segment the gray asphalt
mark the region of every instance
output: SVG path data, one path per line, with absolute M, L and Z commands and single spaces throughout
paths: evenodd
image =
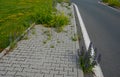
M 97 48 L 98 50 L 102 55 L 102 60 L 100 64 L 101 67 L 104 75 L 104 77 L 120 77 L 120 12 L 114 10 L 99 3 L 98 4 L 98 0 L 70 0 L 75 3 L 76 3 L 82 16 L 84 22 L 86 27 L 91 40 L 92 40 L 92 41 Z

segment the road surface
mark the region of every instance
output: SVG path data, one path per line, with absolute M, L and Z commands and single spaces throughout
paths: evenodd
M 104 77 L 120 77 L 120 12 L 114 10 L 110 8 L 99 3 L 98 4 L 98 0 L 70 0 L 75 3 L 76 3 L 78 7 L 84 22 L 86 27 L 91 40 L 92 40 L 92 41 L 97 48 L 98 50 L 102 55 L 102 60 L 100 64 L 102 70 L 104 75 Z

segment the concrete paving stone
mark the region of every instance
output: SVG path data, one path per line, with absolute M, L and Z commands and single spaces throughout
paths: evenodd
M 19 76 L 26 77 L 35 77 L 35 73 L 23 72 L 17 72 L 15 76 Z
M 50 71 L 46 69 L 43 69 L 39 71 L 44 74 L 49 74 L 50 72 Z
M 24 67 L 23 72 L 35 73 L 40 73 L 40 70 L 37 69 L 25 68 Z
M 25 61 L 26 58 L 17 58 L 16 61 Z
M 11 53 L 11 55 L 21 55 L 21 53 L 19 52 L 14 51 L 17 53 Z
M 15 67 L 13 71 L 17 71 L 22 72 L 23 70 L 23 68 L 21 67 Z
M 71 71 L 72 73 L 72 68 L 68 67 L 66 67 L 65 66 L 64 71 Z
M 32 66 L 31 64 L 29 68 L 34 69 L 44 69 L 46 67 L 42 66 L 33 64 Z
M 37 73 L 36 72 L 34 77 L 45 77 L 44 74 Z
M 50 74 L 59 74 L 59 71 L 52 70 L 51 69 Z
M 13 58 L 23 58 L 24 59 L 28 57 L 28 55 L 15 55 L 17 56 Z
M 23 67 L 26 68 L 27 68 L 31 65 L 29 64 L 21 64 L 22 69 Z
M 54 75 L 54 77 L 64 77 L 64 75 Z
M 13 57 L 9 57 L 9 61 L 16 61 L 17 58 Z M 4 59 L 4 61 L 5 61 L 5 60 Z
M 62 61 L 68 62 L 68 58 L 60 58 L 61 62 Z
M 72 70 L 72 72 L 77 72 L 77 67 L 73 67 Z
M 66 67 L 67 69 L 68 65 L 69 64 L 63 63 L 65 64 L 60 64 L 60 67 L 64 67 L 65 68 Z
M 3 67 L 11 67 L 12 65 L 12 63 L 8 63 L 4 62 L 5 63 L 0 63 L 0 66 Z
M 12 64 L 12 60 L 2 60 L 4 61 L 0 62 L 0 64 L 7 64 L 4 66 L 11 66 Z
M 4 69 L 7 67 L 4 67 L 0 66 L 0 71 L 6 70 Z
M 53 58 L 53 60 L 60 61 L 62 60 L 59 58 Z
M 0 70 L 0 75 L 4 75 L 8 72 L 6 70 L 2 70 L 1 72 Z
M 5 69 L 3 70 L 9 71 L 13 71 L 15 69 L 12 67 L 5 67 Z
M 53 63 L 52 66 L 55 67 L 60 67 L 60 64 L 58 63 Z
M 47 60 L 43 62 L 46 62 L 53 63 L 57 63 L 57 60 L 53 60 L 48 58 L 49 59 L 45 59 Z
M 52 63 L 46 62 L 45 61 L 43 65 L 46 67 L 49 66 L 52 66 Z
M 59 74 L 66 75 L 68 75 L 68 71 L 59 71 Z
M 19 62 L 15 62 L 17 63 L 13 63 L 12 66 L 13 67 L 21 67 L 21 63 L 20 65 Z
M 51 67 L 46 67 L 46 69 L 52 71 L 50 70 L 55 70 L 55 67 L 53 67 L 49 66 Z
M 68 75 L 77 77 L 77 72 L 74 72 L 68 71 Z
M 13 75 L 13 77 L 16 73 L 16 71 L 7 71 L 6 75 Z
M 0 60 L 9 60 L 10 58 L 5 56 L 6 57 L 4 57 Z
M 24 77 L 25 76 L 15 75 L 14 77 Z M 13 77 L 13 76 L 12 77 Z
M 44 77 L 54 77 L 54 75 L 52 74 L 45 74 Z
M 14 75 L 0 75 L 0 77 L 14 77 Z
M 34 65 L 39 65 L 40 66 L 44 64 L 40 62 L 40 63 L 35 62 L 37 61 L 29 61 L 25 63 L 28 64 L 32 65 L 36 64 Z
M 14 61 L 14 60 L 10 62 L 13 64 L 17 64 L 21 66 L 23 64 L 28 64 L 24 61 Z
M 76 76 L 64 75 L 64 77 L 74 77 Z
M 64 68 L 62 67 L 56 67 L 55 70 L 58 71 L 63 71 Z

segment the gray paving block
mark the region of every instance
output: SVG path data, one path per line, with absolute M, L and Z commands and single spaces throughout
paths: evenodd
M 36 73 L 34 77 L 45 77 L 44 74 Z
M 5 70 L 6 67 L 4 67 L 0 66 L 0 71 Z
M 12 67 L 5 67 L 4 71 L 5 70 L 10 71 L 13 71 L 14 68 Z
M 41 71 L 41 73 L 45 74 L 49 74 L 50 72 L 50 71 L 46 69 L 47 70 L 43 69 L 39 71 Z
M 6 75 L 13 75 L 13 77 L 16 73 L 16 71 L 7 71 Z
M 45 74 L 44 77 L 54 77 L 54 75 L 52 74 Z
M 23 68 L 21 67 L 15 67 L 13 71 L 17 71 L 22 72 L 23 70 Z
M 50 71 L 50 74 L 59 74 L 59 71 L 55 71 L 54 70 Z
M 54 77 L 64 77 L 64 75 L 54 75 Z
M 8 71 L 0 71 L 0 75 L 5 75 L 7 72 Z

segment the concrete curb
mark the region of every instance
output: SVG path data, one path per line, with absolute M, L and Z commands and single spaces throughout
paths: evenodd
M 82 69 L 81 70 L 78 64 L 79 64 L 78 61 L 76 65 L 77 67 L 77 73 L 78 71 L 77 76 L 80 77 L 84 77 L 84 75 Z M 74 5 L 72 5 L 72 13 L 74 21 L 74 23 L 73 23 L 75 26 L 75 30 L 74 30 L 76 34 L 77 32 L 77 30 L 75 18 L 74 7 Z M 77 60 L 78 53 L 77 55 L 77 51 L 75 51 L 76 58 Z M 76 43 L 76 48 L 80 49 L 78 48 L 80 48 Z M 79 42 L 77 41 L 76 41 L 77 43 Z
M 87 50 L 91 41 L 87 32 L 85 25 L 83 21 L 80 13 L 76 4 L 74 2 L 73 5 L 75 8 L 78 18 L 82 32 L 84 41 L 85 43 L 86 48 Z M 93 70 L 94 74 L 95 73 L 94 77 L 104 77 L 101 69 L 99 63 L 98 66 L 97 64 Z M 94 49 L 92 47 L 92 54 L 91 55 L 95 54 L 94 53 Z
M 22 35 L 17 38 L 14 42 L 18 42 L 21 38 L 25 36 L 25 34 L 27 34 L 31 28 L 36 24 L 34 22 Z M 0 54 L 0 60 L 8 51 L 9 53 L 10 48 L 10 44 L 8 47 L 3 50 Z

